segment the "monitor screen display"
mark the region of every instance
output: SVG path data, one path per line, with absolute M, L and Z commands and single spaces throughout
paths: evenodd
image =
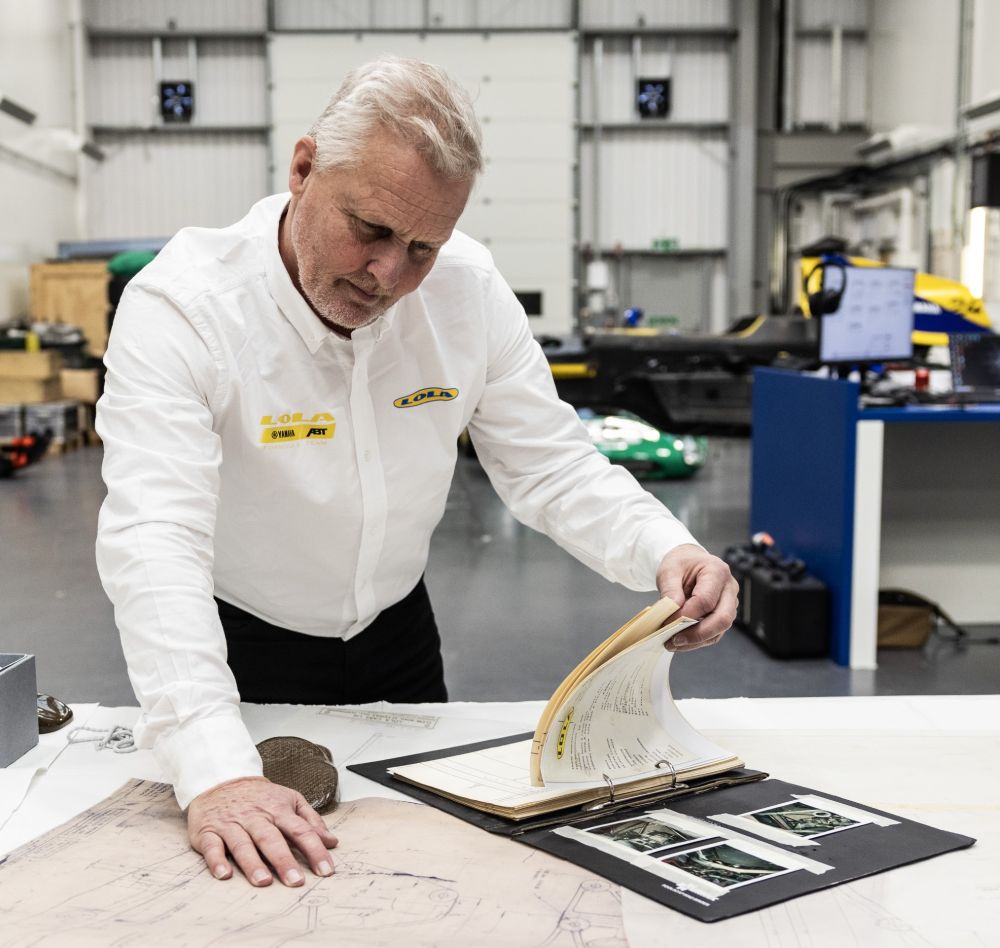
M 1000 336 L 991 334 L 955 334 L 949 338 L 953 384 L 953 388 L 956 393 L 965 394 L 1000 392 Z
M 830 364 L 858 364 L 911 359 L 913 354 L 912 334 L 914 321 L 913 309 L 915 272 L 910 269 L 886 267 L 849 267 L 845 267 L 845 285 L 837 310 L 820 318 L 820 362 Z

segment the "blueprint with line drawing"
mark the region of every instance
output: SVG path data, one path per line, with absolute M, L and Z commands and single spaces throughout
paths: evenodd
M 210 877 L 200 857 L 189 848 L 184 819 L 167 784 L 136 780 L 73 820 L 11 853 L 0 865 L 0 948 L 46 948 L 50 946 L 235 946 L 261 948 L 307 945 L 424 946 L 544 946 L 548 948 L 626 948 L 619 887 L 581 868 L 506 839 L 491 836 L 428 807 L 385 799 L 365 799 L 346 803 L 325 819 L 341 843 L 333 853 L 337 872 L 322 880 L 309 873 L 303 888 L 252 888 L 239 874 L 222 883 Z

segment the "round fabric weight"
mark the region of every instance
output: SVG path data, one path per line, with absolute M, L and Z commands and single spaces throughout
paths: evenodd
M 332 811 L 337 806 L 338 772 L 332 761 L 332 755 L 327 748 L 298 737 L 281 736 L 267 739 L 256 745 L 262 759 L 264 776 L 272 782 L 298 791 L 317 812 L 322 813 Z

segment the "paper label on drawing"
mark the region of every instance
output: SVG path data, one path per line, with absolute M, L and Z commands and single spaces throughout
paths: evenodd
M 327 716 L 346 718 L 351 720 L 375 723 L 392 727 L 403 727 L 429 729 L 434 729 L 441 719 L 437 716 L 408 713 L 400 713 L 374 710 L 337 707 L 324 707 L 317 710 L 317 714 Z

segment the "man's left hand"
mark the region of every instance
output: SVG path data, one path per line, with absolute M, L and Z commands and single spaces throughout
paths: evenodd
M 671 638 L 665 647 L 672 651 L 685 651 L 716 644 L 735 621 L 738 601 L 738 585 L 725 562 L 696 545 L 683 544 L 670 551 L 662 560 L 657 572 L 657 586 L 661 597 L 668 597 L 679 605 L 681 615 L 700 620 L 698 624 Z

